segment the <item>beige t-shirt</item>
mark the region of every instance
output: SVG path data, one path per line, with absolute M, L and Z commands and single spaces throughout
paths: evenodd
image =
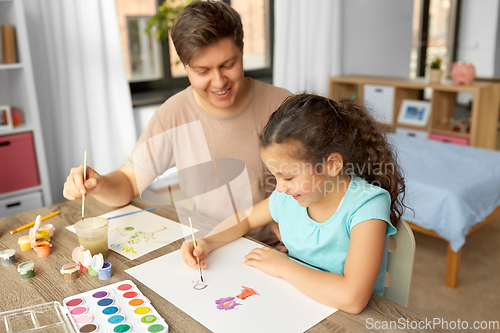
M 204 111 L 195 101 L 191 86 L 168 99 L 156 111 L 125 164 L 136 170 L 136 178 L 140 192 L 146 188 L 155 176 L 160 176 L 169 168 L 176 166 L 179 171 L 180 187 L 185 196 L 191 199 L 197 212 L 219 222 L 231 215 L 236 211 L 241 211 L 261 201 L 270 195 L 274 188 L 274 178 L 270 175 L 260 157 L 260 150 L 258 137 L 269 117 L 278 107 L 287 96 L 292 95 L 289 91 L 255 80 L 247 78 L 251 83 L 252 95 L 247 105 L 231 116 L 215 116 Z M 249 235 L 267 243 L 275 243 L 276 237 L 268 230 L 256 230 Z M 151 177 L 141 178 L 137 173 Z

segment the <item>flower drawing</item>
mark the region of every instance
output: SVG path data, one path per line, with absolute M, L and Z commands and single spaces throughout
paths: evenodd
M 236 303 L 235 301 L 235 297 L 225 297 L 227 298 L 222 298 L 218 300 L 215 301 L 216 304 L 218 309 L 221 310 L 225 310 L 225 311 L 233 309 L 238 305 L 242 305 L 240 303 Z
M 240 294 L 236 296 L 238 298 L 242 300 L 244 300 L 250 296 L 256 295 L 260 295 L 253 289 L 248 287 L 242 286 L 243 289 L 242 290 Z

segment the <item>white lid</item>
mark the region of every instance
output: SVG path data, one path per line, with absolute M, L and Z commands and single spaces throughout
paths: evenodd
M 13 249 L 7 249 L 0 252 L 0 258 L 8 259 L 9 258 L 15 255 L 15 250 Z
M 19 265 L 17 269 L 21 274 L 25 274 L 28 271 L 33 269 L 34 267 L 34 263 L 32 262 L 24 262 Z
M 18 242 L 20 244 L 30 243 L 30 239 L 29 236 L 21 236 L 23 237 L 19 237 Z
M 92 257 L 92 264 L 91 262 L 92 267 L 96 272 L 100 271 L 103 267 L 104 261 L 102 253 L 98 253 Z
M 83 266 L 87 268 L 91 265 L 91 261 L 92 257 L 90 251 L 88 250 L 86 250 L 82 252 L 80 256 L 80 262 Z
M 69 263 L 64 265 L 63 265 L 60 271 L 62 275 L 63 274 L 68 273 L 70 274 L 74 272 L 79 270 L 79 266 L 75 263 Z
M 31 246 L 34 247 L 35 245 L 36 238 L 37 232 L 41 223 L 41 215 L 38 215 L 36 218 L 34 226 L 29 230 L 29 239 L 30 237 Z
M 83 246 L 77 246 L 79 247 L 75 247 L 72 253 L 72 258 L 75 263 L 80 263 L 80 259 L 81 255 L 84 250 Z

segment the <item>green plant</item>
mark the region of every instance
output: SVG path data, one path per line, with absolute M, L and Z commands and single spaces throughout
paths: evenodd
M 175 0 L 166 0 L 158 7 L 158 11 L 156 15 L 150 18 L 147 22 L 147 27 L 144 32 L 149 35 L 153 30 L 155 33 L 155 38 L 160 41 L 166 40 L 168 37 L 168 32 L 171 28 L 173 24 L 181 9 L 194 0 L 183 1 Z
M 431 62 L 430 67 L 432 69 L 440 69 L 441 67 L 441 58 L 439 57 L 437 57 Z

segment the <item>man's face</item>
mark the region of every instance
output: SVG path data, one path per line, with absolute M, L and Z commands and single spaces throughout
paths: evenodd
M 205 110 L 211 113 L 221 115 L 227 115 L 235 112 L 242 106 L 238 104 L 247 91 L 245 86 L 243 66 L 243 54 L 231 38 L 224 38 L 215 44 L 207 47 L 200 52 L 197 56 L 193 58 L 190 65 L 186 65 L 185 67 L 197 101 Z

